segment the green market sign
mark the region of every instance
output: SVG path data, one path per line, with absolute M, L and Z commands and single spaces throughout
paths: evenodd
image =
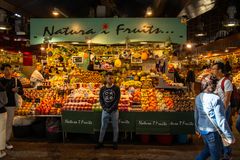
M 85 42 L 90 39 L 92 43 L 99 44 L 123 44 L 128 40 L 131 42 L 162 42 L 166 41 L 170 39 L 171 42 L 180 44 L 186 42 L 186 25 L 180 23 L 180 19 L 176 18 L 81 18 L 59 19 L 43 19 L 33 18 L 30 22 L 30 42 L 32 45 L 39 44 L 43 43 L 45 39 L 49 39 L 50 37 L 50 42 Z
M 119 112 L 119 127 L 120 131 L 125 132 L 136 132 L 136 134 L 153 134 L 151 135 L 158 134 L 191 134 L 195 132 L 194 121 L 194 112 L 168 112 L 164 113 L 160 112 Z M 101 124 L 101 112 L 89 112 L 67 111 L 62 112 L 62 125 L 64 132 L 68 132 L 87 133 L 92 134 L 95 132 L 100 130 Z M 108 126 L 109 131 L 111 131 L 111 125 Z

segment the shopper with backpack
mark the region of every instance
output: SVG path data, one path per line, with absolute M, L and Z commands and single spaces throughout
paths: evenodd
M 212 70 L 213 74 L 217 77 L 219 81 L 218 82 L 215 92 L 221 99 L 224 104 L 225 112 L 225 117 L 229 124 L 230 120 L 231 112 L 231 106 L 230 108 L 231 102 L 230 103 L 231 97 L 231 95 L 233 91 L 233 86 L 231 81 L 226 77 L 225 76 L 225 65 L 221 62 L 217 62 L 212 66 Z M 223 148 L 224 152 L 224 156 L 223 160 L 227 160 L 231 159 L 231 152 L 232 154 L 231 147 L 229 146 Z

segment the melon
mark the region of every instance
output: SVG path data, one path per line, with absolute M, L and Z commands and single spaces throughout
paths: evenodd
M 114 65 L 116 68 L 120 68 L 122 64 L 122 63 L 120 59 L 116 59 L 114 63 Z
M 141 58 L 143 59 L 141 60 L 147 60 L 148 58 L 148 54 L 146 52 L 142 52 Z

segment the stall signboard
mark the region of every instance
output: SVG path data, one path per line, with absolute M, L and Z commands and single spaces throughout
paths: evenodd
M 119 115 L 119 130 L 123 132 L 135 132 L 135 115 L 134 117 L 135 113 L 133 112 L 120 112 Z M 101 112 L 95 112 L 95 115 L 96 121 L 94 129 L 95 131 L 99 131 L 101 126 Z M 108 130 L 112 130 L 112 126 L 110 124 L 108 127 Z
M 92 112 L 87 112 L 69 111 L 64 111 L 62 114 L 62 127 L 65 132 L 78 133 L 87 133 L 89 134 L 94 133 L 94 127 L 95 117 L 94 117 Z
M 195 132 L 194 121 L 194 112 L 119 112 L 119 130 L 122 132 L 136 132 L 136 134 L 153 134 L 151 135 L 158 134 L 191 134 Z M 100 130 L 101 124 L 101 112 L 92 112 L 70 111 L 64 111 L 62 115 L 62 125 L 64 132 L 73 132 L 93 134 L 95 132 Z M 111 123 L 108 127 L 108 130 L 112 130 Z
M 136 113 L 135 117 L 136 123 L 136 134 L 183 134 L 187 134 L 194 133 L 195 131 L 194 120 L 194 116 L 193 112 L 147 112 L 143 113 L 139 112 L 140 113 Z
M 32 45 L 39 44 L 43 43 L 46 38 L 49 39 L 49 42 L 82 42 L 86 43 L 90 39 L 92 44 L 124 44 L 127 40 L 131 42 L 162 42 L 166 41 L 170 39 L 172 43 L 179 43 L 177 44 L 185 43 L 186 39 L 186 25 L 181 23 L 179 18 L 66 18 L 53 19 L 36 18 L 32 18 L 30 22 L 30 42 Z

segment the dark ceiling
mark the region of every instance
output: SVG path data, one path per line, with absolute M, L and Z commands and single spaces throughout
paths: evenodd
M 183 8 L 190 0 L 2 0 L 16 7 L 18 13 L 27 15 L 31 17 L 44 18 L 48 18 L 52 17 L 51 11 L 54 7 L 58 8 L 70 17 L 88 17 L 89 13 L 89 9 L 92 8 L 96 9 L 96 5 L 103 5 L 107 6 L 107 17 L 117 16 L 122 17 L 144 17 L 147 7 L 150 6 L 154 9 L 154 17 L 177 17 L 177 16 Z

